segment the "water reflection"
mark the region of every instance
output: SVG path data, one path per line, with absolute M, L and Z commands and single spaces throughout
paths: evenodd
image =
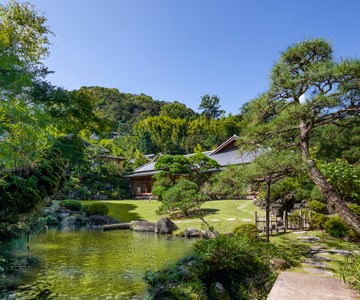
M 103 232 L 95 230 L 67 230 L 51 229 L 46 233 L 31 238 L 31 257 L 36 257 L 41 263 L 27 268 L 25 272 L 18 272 L 6 278 L 0 292 L 2 300 L 13 297 L 20 299 L 140 299 L 139 295 L 144 294 L 145 284 L 142 279 L 147 269 L 156 270 L 162 268 L 167 264 L 172 263 L 190 252 L 193 241 L 180 238 L 168 239 L 168 237 L 149 233 L 143 233 L 128 231 L 111 231 Z M 24 240 L 18 240 L 6 245 L 2 245 L 3 249 L 9 255 L 26 258 L 26 245 Z

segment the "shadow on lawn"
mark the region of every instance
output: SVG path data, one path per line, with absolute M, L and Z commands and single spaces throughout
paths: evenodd
M 116 219 L 120 222 L 128 222 L 136 220 L 143 220 L 143 217 L 137 213 L 133 212 L 138 206 L 133 204 L 119 203 L 107 203 L 106 205 L 108 206 L 110 211 L 109 215 L 114 218 Z
M 203 207 L 202 212 L 204 215 L 205 216 L 211 215 L 214 214 L 220 210 L 218 209 L 208 208 L 204 208 Z

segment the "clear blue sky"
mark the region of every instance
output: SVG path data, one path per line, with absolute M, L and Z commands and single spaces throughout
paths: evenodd
M 167 101 L 181 101 L 196 111 L 204 94 L 214 94 L 220 97 L 221 108 L 234 114 L 238 113 L 242 104 L 254 98 L 267 89 L 270 71 L 282 51 L 295 42 L 314 37 L 322 37 L 333 43 L 335 58 L 346 57 L 360 58 L 360 0 L 304 0 L 300 1 L 282 0 L 104 0 L 30 0 L 37 9 L 45 13 L 49 26 L 56 36 L 52 37 L 51 55 L 44 63 L 56 73 L 47 77 L 52 83 L 70 90 L 86 86 L 99 86 L 117 88 L 121 91 L 138 94 L 145 93 L 156 99 Z

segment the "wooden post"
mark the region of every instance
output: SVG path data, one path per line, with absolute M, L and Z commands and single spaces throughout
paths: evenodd
M 299 211 L 299 228 L 301 231 L 302 227 L 302 213 L 300 209 Z
M 256 227 L 257 229 L 258 227 L 257 226 L 258 220 L 257 216 L 257 212 L 254 212 L 254 223 Z
M 284 231 L 286 234 L 287 228 L 286 211 L 284 211 L 283 214 L 283 223 Z
M 277 234 L 279 232 L 278 227 L 278 218 L 279 217 L 275 216 L 275 227 Z

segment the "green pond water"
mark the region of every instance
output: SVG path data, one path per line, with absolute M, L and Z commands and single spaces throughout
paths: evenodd
M 0 299 L 100 299 L 142 299 L 146 290 L 146 285 L 143 280 L 146 270 L 158 270 L 190 253 L 193 241 L 182 238 L 171 238 L 167 236 L 150 233 L 133 232 L 128 230 L 109 231 L 105 232 L 85 229 L 75 230 L 69 230 L 49 229 L 47 233 L 31 236 L 31 261 L 37 261 L 30 266 L 23 266 L 27 260 L 26 245 L 25 240 L 17 240 L 10 243 L 1 245 L 1 251 L 19 270 L 6 275 L 1 281 L 0 290 Z

